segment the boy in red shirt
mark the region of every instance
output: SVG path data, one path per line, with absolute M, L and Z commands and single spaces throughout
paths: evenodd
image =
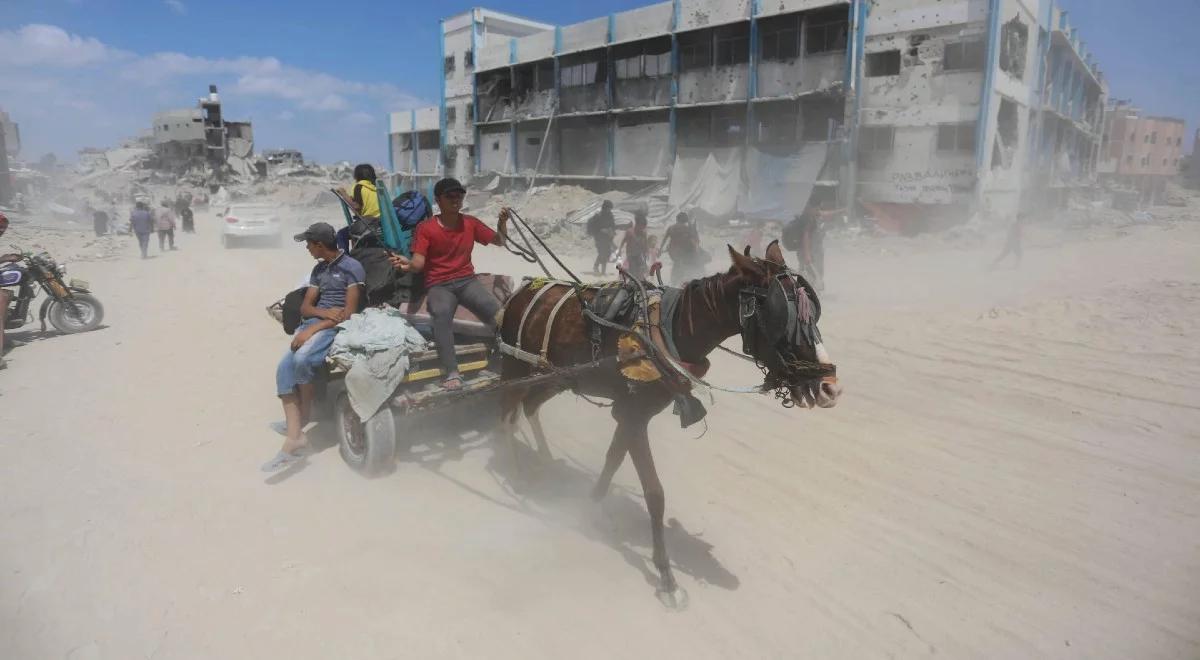
M 493 325 L 502 305 L 489 290 L 475 278 L 475 271 L 471 260 L 474 244 L 504 246 L 509 210 L 501 210 L 498 221 L 498 233 L 476 218 L 460 213 L 466 190 L 457 180 L 448 178 L 435 184 L 434 195 L 441 213 L 433 218 L 418 225 L 413 243 L 411 260 L 398 254 L 390 257 L 394 266 L 403 272 L 424 273 L 428 293 L 427 306 L 432 319 L 434 338 L 445 379 L 443 387 L 452 390 L 462 389 L 462 382 L 458 369 L 453 332 L 453 321 L 458 305 L 464 306 L 484 322 Z

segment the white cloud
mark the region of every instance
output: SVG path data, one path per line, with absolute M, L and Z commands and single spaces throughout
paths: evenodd
M 164 4 L 172 11 L 179 15 L 183 15 L 187 13 L 187 8 L 181 0 L 164 0 Z
M 369 125 L 375 123 L 376 119 L 374 115 L 360 111 L 347 114 L 343 119 L 346 123 L 360 125 Z
M 40 24 L 30 24 L 15 30 L 0 31 L 0 62 L 4 62 L 5 67 L 37 67 L 76 68 L 129 59 L 132 54 L 108 46 L 96 39 L 70 34 L 56 26 Z
M 230 116 L 255 120 L 255 133 L 261 148 L 281 145 L 298 147 L 318 158 L 376 160 L 382 147 L 380 120 L 390 112 L 425 105 L 421 99 L 393 85 L 350 80 L 311 69 L 293 66 L 273 57 L 201 57 L 173 51 L 139 55 L 51 25 L 28 25 L 0 32 L 0 93 L 7 110 L 16 114 L 30 151 L 55 151 L 64 156 L 81 147 L 114 144 L 147 128 L 154 112 L 174 107 L 190 107 L 211 83 L 219 85 Z M 326 130 L 334 119 L 337 131 Z

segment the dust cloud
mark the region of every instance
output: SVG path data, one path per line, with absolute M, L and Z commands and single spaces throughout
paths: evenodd
M 342 464 L 330 423 L 313 432 L 318 451 L 293 470 L 264 479 L 256 468 L 279 444 L 266 424 L 280 417 L 271 377 L 287 338 L 263 310 L 295 285 L 313 265 L 302 247 L 222 249 L 218 208 L 196 203 L 196 234 L 178 234 L 179 250 L 141 261 L 131 235 L 92 236 L 85 206 L 108 208 L 119 227 L 135 194 L 168 200 L 183 190 L 214 193 L 152 176 L 114 170 L 59 188 L 16 213 L 4 242 L 55 254 L 89 283 L 108 311 L 105 328 L 76 336 L 43 334 L 31 325 L 10 332 L 9 368 L 0 374 L 0 519 L 7 542 L 0 549 L 0 657 L 372 657 L 396 652 L 417 657 L 610 657 L 619 654 L 701 657 L 874 656 L 879 655 L 1153 657 L 1192 656 L 1200 639 L 1200 577 L 1196 433 L 1199 423 L 1200 196 L 1177 188 L 1176 204 L 1129 215 L 1088 204 L 1033 216 L 1023 230 L 1023 259 L 997 263 L 1009 226 L 978 220 L 908 237 L 865 224 L 834 221 L 827 228 L 822 333 L 846 392 L 836 410 L 784 410 L 771 397 L 717 393 L 705 425 L 683 430 L 668 412 L 650 426 L 667 500 L 667 546 L 691 607 L 672 615 L 658 605 L 645 505 L 632 467 L 623 466 L 603 503 L 588 498 L 615 426 L 609 411 L 565 393 L 545 406 L 542 417 L 554 458 L 539 458 L 525 421 L 515 445 L 445 426 L 405 428 L 397 468 L 383 479 L 364 480 Z M 594 258 L 582 224 L 601 196 L 560 185 L 512 195 L 471 190 L 470 209 L 491 223 L 501 206 L 514 203 L 576 272 L 587 272 Z M 327 188 L 349 184 L 347 172 L 335 167 L 270 182 L 227 185 L 230 199 L 274 204 L 290 233 L 316 220 L 341 223 Z M 744 246 L 748 227 L 704 224 L 701 230 L 710 273 L 728 268 L 726 245 Z M 717 354 L 708 378 L 721 386 L 761 383 L 754 366 Z M 478 270 L 522 276 L 541 274 L 507 252 L 480 247 Z M 626 215 L 637 195 L 606 193 Z M 764 228 L 763 243 L 778 238 L 777 226 Z M 492 413 L 467 405 L 462 417 Z

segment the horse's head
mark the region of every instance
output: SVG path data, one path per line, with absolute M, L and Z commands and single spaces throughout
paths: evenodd
M 728 247 L 733 264 L 730 272 L 739 279 L 739 318 L 744 353 L 753 357 L 765 373 L 764 389 L 774 390 L 785 406 L 817 407 L 826 408 L 835 406 L 842 390 L 837 381 L 836 369 L 823 346 L 818 326 L 821 314 L 820 301 L 813 286 L 800 275 L 788 268 L 777 240 L 767 248 L 765 259 L 750 257 L 748 247 L 744 255 Z

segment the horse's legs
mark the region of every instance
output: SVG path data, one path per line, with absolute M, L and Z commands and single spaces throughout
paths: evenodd
M 613 477 L 623 461 L 628 449 L 628 443 L 625 431 L 619 422 L 606 456 L 605 464 L 591 494 L 593 500 L 598 501 L 604 498 L 609 491 Z
M 549 447 L 538 413 L 541 406 L 556 395 L 557 391 L 550 388 L 532 390 L 523 400 L 524 414 L 528 420 L 537 445 L 538 454 L 542 460 L 548 462 L 553 460 L 553 456 Z
M 504 436 L 512 455 L 518 476 L 521 472 L 521 459 L 519 450 L 517 445 L 519 441 L 516 436 L 516 420 L 520 407 L 520 403 L 527 390 L 514 388 L 503 394 L 500 403 L 501 414 L 500 425 L 500 431 Z
M 665 510 L 665 493 L 656 471 L 650 448 L 647 428 L 649 419 L 642 419 L 634 423 L 628 424 L 628 449 L 642 486 L 644 496 L 651 521 L 653 548 L 653 562 L 661 575 L 660 593 L 665 594 L 674 600 L 678 588 L 670 566 L 670 561 L 665 547 L 663 522 Z

